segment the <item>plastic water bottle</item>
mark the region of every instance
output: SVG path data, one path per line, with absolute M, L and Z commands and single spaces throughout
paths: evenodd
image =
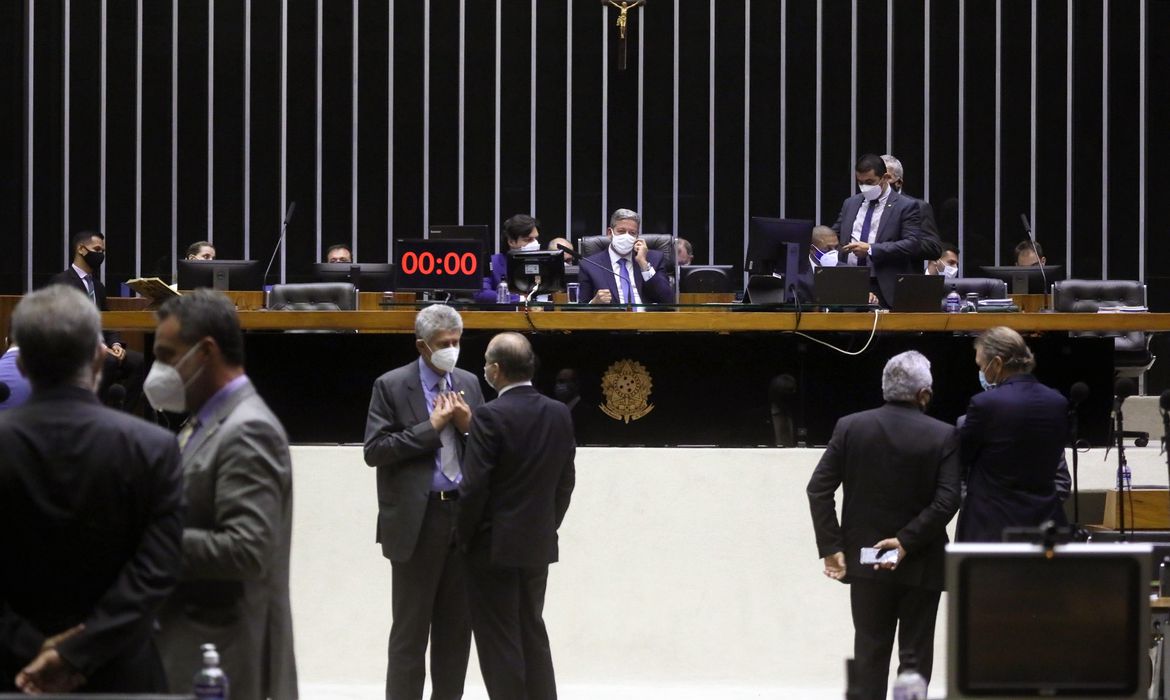
M 507 283 L 502 280 L 499 284 L 497 291 L 497 304 L 507 304 L 510 300 L 510 296 Z
M 927 700 L 927 685 L 926 681 L 916 668 L 916 659 L 908 653 L 903 664 L 904 669 L 895 679 L 892 695 L 893 700 Z
M 200 699 L 229 700 L 229 678 L 219 666 L 220 658 L 217 650 L 214 644 L 205 644 L 201 646 L 203 668 L 195 675 L 193 685 L 193 693 L 195 697 Z
M 951 292 L 946 296 L 945 303 L 945 310 L 949 313 L 960 313 L 962 305 L 962 300 L 956 289 L 952 288 Z

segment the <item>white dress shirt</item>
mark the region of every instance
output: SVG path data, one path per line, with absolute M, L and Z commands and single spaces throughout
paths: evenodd
M 651 265 L 644 271 L 640 271 L 637 262 L 633 259 L 633 255 L 619 256 L 611 245 L 607 248 L 611 262 L 611 268 L 615 277 L 615 282 L 619 295 L 619 304 L 633 304 L 637 305 L 642 303 L 638 287 L 634 280 L 633 275 L 640 272 L 644 282 L 648 281 L 655 275 L 655 268 Z M 625 296 L 625 291 L 621 276 L 619 260 L 625 259 L 627 263 L 627 270 L 630 277 L 630 286 L 634 300 L 628 302 Z
M 887 201 L 893 189 L 887 186 L 885 190 L 873 206 L 874 209 L 867 238 L 864 242 L 872 245 L 876 238 L 883 212 L 887 205 Z M 861 232 L 870 203 L 863 199 L 852 226 L 851 242 L 861 241 Z M 858 261 L 856 254 L 850 253 L 848 257 L 850 265 L 857 265 Z

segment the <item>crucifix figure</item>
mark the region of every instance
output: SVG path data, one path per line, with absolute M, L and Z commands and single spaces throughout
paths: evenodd
M 645 4 L 648 0 L 600 0 L 601 4 L 611 6 L 619 10 L 619 15 L 616 22 L 619 36 L 619 53 L 618 70 L 625 70 L 627 66 L 627 34 L 628 12 Z

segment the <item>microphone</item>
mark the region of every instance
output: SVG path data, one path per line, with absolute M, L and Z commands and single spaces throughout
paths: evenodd
M 1076 382 L 1070 387 L 1069 396 L 1069 400 L 1070 408 L 1074 408 L 1078 406 L 1087 398 L 1090 392 L 1088 385 L 1084 382 Z M 1170 389 L 1166 392 L 1170 395 Z
M 281 232 L 274 250 L 264 274 L 263 281 L 266 285 L 268 275 L 275 259 L 276 255 L 284 241 L 287 232 L 287 228 L 292 219 L 295 209 L 295 200 L 290 203 L 283 220 Z
M 1030 225 L 1030 223 L 1025 213 L 1021 213 L 1020 216 L 1023 226 L 1030 239 L 1034 240 L 1034 235 Z
M 1044 293 L 1047 294 L 1048 287 L 1043 263 L 1040 259 L 1040 254 L 1036 246 L 1036 238 L 1029 221 L 1025 213 L 1020 214 L 1022 223 L 1031 243 L 1031 246 L 1036 257 L 1036 264 L 1040 269 Z
M 614 273 L 612 269 L 583 256 L 583 255 L 563 244 L 558 243 L 557 248 L 562 252 L 570 254 L 574 261 L 580 263 L 587 263 L 601 270 L 606 274 L 612 276 Z M 616 297 L 613 302 L 617 303 Z M 588 303 L 587 300 L 581 303 Z
M 0 402 L 6 401 L 10 398 L 11 394 L 11 390 L 8 384 L 4 382 L 0 381 Z
M 116 383 L 108 387 L 107 396 L 108 405 L 118 410 L 123 410 L 127 393 L 125 388 L 122 384 Z
M 1113 406 L 1113 412 L 1119 411 L 1125 400 L 1137 393 L 1136 383 L 1132 379 L 1126 378 L 1122 378 L 1117 380 L 1114 387 L 1114 392 L 1115 396 Z

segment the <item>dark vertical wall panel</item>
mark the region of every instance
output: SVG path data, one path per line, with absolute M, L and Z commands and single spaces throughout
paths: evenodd
M 394 132 L 393 136 L 394 218 L 394 238 L 409 238 L 422 236 L 425 225 L 422 215 L 423 182 L 422 177 L 423 106 L 422 95 L 423 61 L 423 3 L 416 0 L 397 0 L 394 4 Z M 486 23 L 477 30 L 494 37 Z
M 1138 205 L 1136 180 L 1139 164 L 1139 115 L 1135 107 L 1139 100 L 1139 3 L 1113 2 L 1109 4 L 1110 40 L 1108 58 L 1109 99 L 1108 158 L 1102 166 L 1109 177 L 1107 234 L 1110 248 L 1108 278 L 1133 279 L 1138 277 Z M 1163 127 L 1155 122 L 1155 133 L 1159 140 L 1165 138 Z M 1163 76 L 1155 79 L 1161 84 Z
M 178 192 L 177 237 L 180 255 L 183 251 L 182 241 L 195 241 L 207 238 L 207 166 L 207 75 L 208 4 L 193 0 L 180 0 L 178 28 L 179 78 L 178 101 L 178 161 L 177 168 Z M 270 60 L 278 61 L 278 54 L 274 54 Z
M 389 32 L 387 6 L 383 0 L 363 0 L 360 4 L 359 43 L 360 72 L 358 106 L 359 122 L 358 129 L 359 147 L 358 170 L 358 235 L 359 255 L 362 260 L 385 261 L 388 255 L 387 232 L 388 142 L 388 62 Z
M 233 259 L 243 258 L 244 198 L 244 26 L 245 9 L 243 2 L 215 2 L 214 113 L 213 131 L 214 177 L 213 185 L 214 201 L 213 216 L 215 242 L 218 256 Z M 180 241 L 180 248 L 184 248 L 187 242 Z
M 816 217 L 816 223 L 830 225 L 837 219 L 843 200 L 856 191 L 850 140 L 848 136 L 851 122 L 851 35 L 850 26 L 852 0 L 825 0 L 824 15 L 835 19 L 831 26 L 826 26 L 822 36 L 822 72 L 821 77 L 822 93 L 821 108 L 823 133 L 827 135 L 840 134 L 838 138 L 823 138 L 821 150 L 821 178 L 822 206 Z M 809 114 L 803 118 L 810 119 L 815 115 Z M 805 112 L 812 112 L 813 104 Z
M 1029 212 L 1031 192 L 1030 179 L 1030 113 L 1030 97 L 1031 85 L 1030 72 L 1031 50 L 1030 43 L 1031 9 L 1029 2 L 1004 2 L 1002 19 L 1003 39 L 1002 65 L 1015 67 L 1010 71 L 1004 71 L 1001 98 L 1001 167 L 999 187 L 1000 205 L 1000 237 L 1001 259 L 1013 263 L 1012 252 L 1017 243 L 1028 238 L 1020 218 L 1020 214 Z
M 755 2 L 751 8 L 751 23 L 752 31 L 750 85 L 751 90 L 750 119 L 751 136 L 749 158 L 751 163 L 750 198 L 750 214 L 765 216 L 778 216 L 780 200 L 780 174 L 783 152 L 780 141 L 781 125 L 780 100 L 781 68 L 780 2 Z M 706 244 L 704 240 L 702 261 L 706 261 Z
M 24 195 L 26 117 L 23 97 L 26 46 L 24 36 L 27 21 L 24 2 L 0 3 L 0 85 L 4 86 L 6 99 L 0 101 L 0 122 L 8 126 L 0 136 L 0 162 L 7 164 L 4 177 L 0 177 L 0 217 L 8 224 L 6 238 L 13 254 L 0 257 L 0 292 L 11 293 L 23 289 L 27 246 L 23 236 L 25 216 Z M 18 249 L 15 245 L 17 240 L 23 243 Z
M 1066 149 L 1066 112 L 1067 40 L 1063 31 L 1039 31 L 1037 39 L 1037 72 L 1036 217 L 1032 223 L 1035 234 L 1048 258 L 1053 262 L 1066 260 L 1066 233 L 1067 229 L 1065 168 L 1067 160 Z M 1038 3 L 1038 27 L 1064 27 L 1067 20 L 1067 8 L 1065 3 Z
M 702 242 L 701 249 L 707 249 L 708 227 L 709 120 L 708 77 L 712 58 L 707 48 L 709 25 L 709 8 L 701 3 L 691 3 L 684 0 L 679 7 L 680 38 L 679 67 L 679 213 L 677 233 L 693 242 Z M 689 50 L 683 50 L 684 38 Z
M 429 219 L 425 224 L 457 224 L 458 208 L 458 169 L 459 81 L 458 2 L 430 2 L 431 43 L 430 48 L 430 163 L 429 174 L 430 184 Z M 527 102 L 525 98 L 523 111 L 524 119 L 523 137 L 527 143 Z M 520 153 L 513 153 L 510 160 L 520 158 Z M 527 162 L 527 147 L 523 160 Z M 489 182 L 484 182 L 481 186 L 489 186 Z M 516 109 L 511 118 L 516 119 Z M 522 48 L 527 51 L 527 43 Z M 525 183 L 527 170 L 525 166 Z
M 715 181 L 714 195 L 715 217 L 715 258 L 720 261 L 742 259 L 744 255 L 743 236 L 743 199 L 744 177 L 743 164 L 744 142 L 744 96 L 745 82 L 744 59 L 744 37 L 745 13 L 743 4 L 735 3 L 720 7 L 716 13 L 715 52 L 716 97 L 715 104 Z
M 1077 0 L 1073 5 L 1073 20 L 1075 31 L 1073 76 L 1074 80 L 1073 145 L 1074 176 L 1072 193 L 1074 205 L 1073 217 L 1074 257 L 1071 263 L 1071 274 L 1076 277 L 1099 278 L 1103 276 L 1101 235 L 1102 195 L 1101 179 L 1102 123 L 1101 81 L 1103 76 L 1102 59 L 1102 2 L 1098 0 Z M 1079 163 L 1088 164 L 1094 174 L 1089 177 L 1077 177 Z
M 923 178 L 925 156 L 924 147 L 924 92 L 925 68 L 923 56 L 923 0 L 902 0 L 894 4 L 895 33 L 894 38 L 893 92 L 895 111 L 892 120 L 892 154 L 899 158 L 904 167 L 905 193 L 920 198 L 924 195 Z
M 789 218 L 819 219 L 815 203 L 815 108 L 817 37 L 816 26 L 816 3 L 791 1 L 787 2 L 787 94 L 788 120 L 784 147 L 786 156 L 786 204 L 785 215 Z M 839 136 L 848 142 L 848 133 Z M 841 108 L 847 110 L 849 104 L 843 103 Z M 843 20 L 844 27 L 848 27 L 848 20 Z
M 930 145 L 929 200 L 933 206 L 942 239 L 958 244 L 958 158 L 959 138 L 957 132 L 958 97 L 960 88 L 957 80 L 959 60 L 958 24 L 959 16 L 957 4 L 931 2 L 930 82 Z M 920 188 L 915 184 L 926 180 L 908 173 L 907 191 L 926 193 L 926 187 Z M 960 251 L 962 264 L 966 265 L 967 275 L 974 275 L 973 269 L 967 261 L 966 251 Z M 910 37 L 903 34 L 905 42 L 915 41 Z
M 497 231 L 500 223 L 493 220 L 495 216 L 494 187 L 495 119 L 495 2 L 468 1 L 466 5 L 465 60 L 465 82 L 464 221 L 473 224 L 490 224 L 493 231 Z M 563 54 L 563 25 L 561 33 L 549 35 L 550 43 L 556 36 L 556 44 Z M 554 167 L 551 179 L 563 178 L 563 167 L 558 172 Z M 564 84 L 564 71 L 563 66 L 554 84 Z M 396 124 L 403 111 L 396 109 Z M 560 126 L 562 133 L 559 143 L 563 143 L 563 119 Z M 563 114 L 563 90 L 561 96 L 561 113 Z M 540 151 L 548 157 L 547 148 Z
M 670 232 L 674 229 L 673 218 L 673 61 L 668 59 L 674 52 L 673 29 L 675 17 L 673 2 L 663 2 L 656 5 L 653 13 L 647 12 L 640 17 L 645 35 L 645 47 L 633 43 L 637 48 L 637 55 L 642 57 L 645 84 L 642 155 L 643 159 L 642 210 L 645 231 Z M 695 251 L 697 256 L 706 257 L 706 242 L 702 241 Z
M 102 43 L 100 19 L 101 15 L 101 2 L 72 2 L 70 9 L 71 26 L 69 52 L 70 83 L 66 87 L 70 92 L 69 163 L 69 223 L 72 230 L 87 228 L 97 230 L 99 226 L 100 202 L 96 195 L 99 190 L 100 178 L 100 112 L 102 99 L 100 77 Z M 118 247 L 126 250 L 124 240 Z
M 998 184 L 995 179 L 996 127 L 995 20 L 996 2 L 970 2 L 966 3 L 965 79 L 964 84 L 966 130 L 964 136 L 965 167 L 962 173 L 964 192 L 964 254 L 969 275 L 973 274 L 972 264 L 987 264 L 994 261 L 995 239 L 995 197 Z M 1015 128 L 1027 128 L 1018 124 Z
M 171 168 L 172 18 L 172 4 L 168 2 L 147 2 L 143 4 L 142 159 L 142 256 L 142 274 L 169 279 L 171 272 L 171 235 L 172 206 Z
M 279 240 L 284 206 L 280 199 L 280 89 L 281 16 L 279 3 L 252 0 L 251 114 L 250 135 L 251 153 L 250 258 L 268 263 Z M 302 273 L 315 256 L 314 156 L 315 102 L 315 2 L 311 0 L 289 0 L 288 57 L 288 199 L 298 204 L 285 241 L 289 276 Z M 280 282 L 280 258 L 279 253 L 267 278 L 269 283 Z
M 136 0 L 110 0 L 108 7 L 107 95 L 106 212 L 105 229 L 107 253 L 103 272 L 107 286 L 116 294 L 118 281 L 135 276 L 135 201 L 137 176 L 135 156 L 136 142 L 135 106 L 136 96 Z
M 325 2 L 323 8 L 324 51 L 322 84 L 323 118 L 322 173 L 322 235 L 326 240 L 350 241 L 352 237 L 351 197 L 352 167 L 352 117 L 351 100 L 353 19 L 352 2 L 345 0 L 341 2 Z M 415 165 L 421 172 L 421 160 Z
M 63 126 L 61 77 L 63 66 L 62 39 L 62 4 L 36 3 L 33 54 L 35 77 L 31 97 L 33 104 L 35 129 L 30 150 L 34 163 L 31 191 L 32 200 L 34 285 L 44 284 L 49 277 L 62 269 L 69 256 L 62 248 L 62 196 L 63 156 L 61 135 Z
M 603 234 L 605 225 L 600 216 L 601 198 L 601 127 L 602 111 L 601 88 L 602 25 L 599 6 L 589 2 L 571 3 L 573 17 L 572 68 L 573 72 L 572 139 L 574 144 L 572 166 L 573 195 L 572 200 L 572 240 L 577 241 L 584 235 Z M 604 31 L 613 32 L 612 22 L 607 20 Z

